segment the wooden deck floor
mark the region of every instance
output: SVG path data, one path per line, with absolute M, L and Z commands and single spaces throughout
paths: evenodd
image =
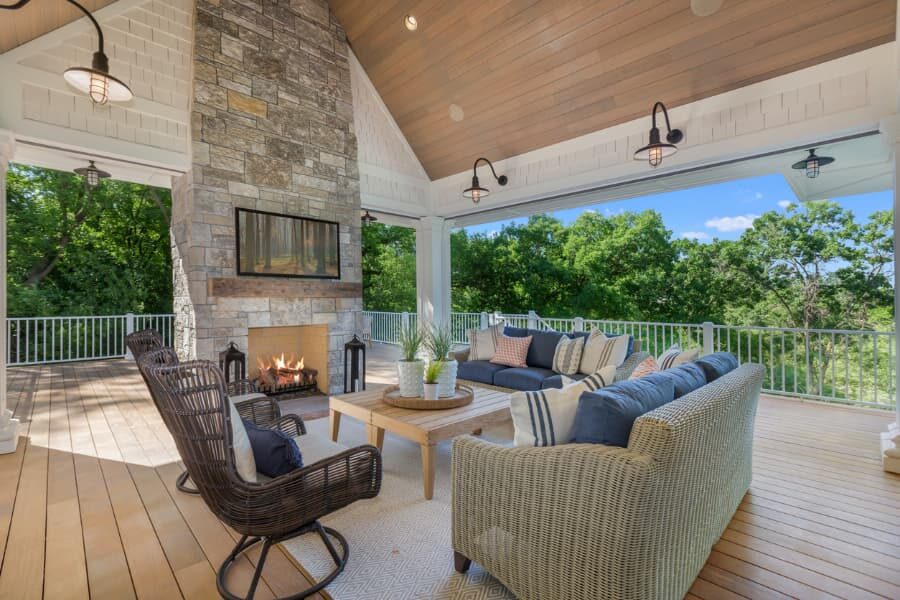
M 180 469 L 174 447 L 133 364 L 125 361 L 100 362 L 11 369 L 9 405 L 26 423 L 28 439 L 15 454 L 0 457 L 0 599 L 121 598 L 216 598 L 214 571 L 233 544 L 235 534 L 219 524 L 199 498 L 176 492 L 173 482 Z M 689 598 L 900 598 L 900 477 L 882 473 L 878 455 L 878 434 L 890 419 L 888 414 L 766 397 L 761 400 L 757 429 L 753 486 L 692 589 Z M 287 594 L 307 584 L 301 569 L 278 552 L 269 561 L 258 598 Z M 243 560 L 234 578 L 246 585 L 253 567 L 252 560 Z

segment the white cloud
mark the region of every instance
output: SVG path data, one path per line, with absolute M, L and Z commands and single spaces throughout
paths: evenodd
M 681 233 L 681 237 L 686 239 L 703 240 L 709 239 L 710 237 L 708 233 L 700 231 L 686 231 Z
M 763 198 L 763 194 L 759 192 L 758 191 L 755 195 L 755 198 L 758 200 Z
M 752 227 L 754 220 L 760 215 L 750 214 L 731 217 L 718 217 L 706 221 L 704 225 L 708 228 L 714 229 L 720 232 L 726 232 L 741 231 Z
M 794 204 L 790 201 L 786 200 L 782 200 L 777 203 L 780 208 L 786 209 L 792 204 Z

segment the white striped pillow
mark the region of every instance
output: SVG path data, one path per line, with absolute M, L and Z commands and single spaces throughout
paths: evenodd
M 695 349 L 683 351 L 680 345 L 676 343 L 659 356 L 658 361 L 659 370 L 666 370 L 697 359 L 699 355 L 699 350 Z
M 566 375 L 572 375 L 578 372 L 580 367 L 585 338 L 580 336 L 572 339 L 564 334 L 559 340 L 555 350 L 552 366 L 552 371 Z
M 503 326 L 499 324 L 492 327 L 482 330 L 471 329 L 467 331 L 470 351 L 468 360 L 490 360 L 494 357 L 496 350 L 497 340 L 502 333 Z
M 627 355 L 628 349 L 629 335 L 623 335 L 608 337 L 602 332 L 593 329 L 586 341 L 583 350 L 579 372 L 586 374 L 591 374 L 606 366 L 617 367 L 623 363 Z
M 580 396 L 583 392 L 596 390 L 612 383 L 615 376 L 615 366 L 608 366 L 576 382 L 559 389 L 551 389 L 529 392 L 516 392 L 510 395 L 510 409 L 515 429 L 514 446 L 549 446 L 569 443 Z

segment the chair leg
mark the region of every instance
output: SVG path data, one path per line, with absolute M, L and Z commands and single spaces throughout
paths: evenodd
M 180 491 L 184 493 L 191 494 L 199 494 L 199 490 L 195 488 L 189 487 L 185 484 L 189 478 L 189 475 L 187 469 L 180 474 L 176 480 L 176 488 Z
M 471 565 L 471 560 L 462 554 L 458 552 L 454 551 L 454 567 L 457 572 L 462 573 L 466 573 L 469 569 Z
M 338 532 L 315 521 L 291 533 L 275 538 L 264 538 L 243 536 L 219 568 L 217 575 L 217 586 L 222 597 L 228 600 L 251 600 L 254 596 L 270 547 L 274 544 L 315 531 L 319 535 L 335 564 L 335 568 L 324 578 L 312 586 L 296 594 L 279 598 L 276 600 L 301 600 L 322 590 L 334 580 L 343 570 L 349 556 L 349 549 L 346 539 Z M 226 588 L 225 581 L 227 571 L 241 554 L 260 541 L 263 545 L 250 587 L 245 597 L 237 596 Z M 334 538 L 340 543 L 342 552 L 338 553 L 330 538 Z

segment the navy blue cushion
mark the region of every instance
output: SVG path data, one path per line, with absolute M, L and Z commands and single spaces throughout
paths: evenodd
M 724 352 L 717 352 L 705 356 L 695 361 L 703 370 L 706 376 L 707 381 L 711 382 L 733 370 L 739 366 L 736 358 L 732 353 Z
M 458 378 L 481 383 L 493 384 L 494 380 L 494 376 L 497 372 L 510 368 L 503 365 L 495 364 L 485 360 L 475 360 L 463 362 L 459 364 L 457 374 Z
M 526 364 L 530 367 L 538 367 L 552 370 L 554 354 L 560 338 L 564 335 L 560 332 L 518 328 L 506 326 L 504 330 L 504 335 L 511 337 L 523 337 L 532 336 L 532 340 L 526 358 Z
M 694 363 L 686 363 L 677 367 L 651 374 L 644 377 L 644 378 L 652 381 L 671 380 L 675 387 L 675 399 L 679 398 L 707 384 L 705 373 L 702 368 Z
M 554 375 L 553 370 L 535 367 L 529 367 L 527 368 L 509 368 L 495 374 L 494 379 L 494 385 L 524 391 L 534 391 L 542 389 L 544 380 Z
M 572 434 L 574 443 L 595 443 L 625 447 L 635 420 L 642 415 L 655 409 L 673 400 L 675 396 L 675 385 L 670 379 L 651 381 L 648 376 L 615 384 L 593 392 L 584 392 L 579 399 Z
M 302 457 L 297 443 L 289 436 L 278 430 L 259 427 L 246 419 L 242 419 L 253 451 L 257 471 L 269 477 L 276 477 L 290 472 L 303 466 Z
M 562 382 L 562 374 L 556 374 L 544 379 L 542 385 L 542 389 L 547 389 L 554 388 L 558 389 L 563 387 Z M 578 373 L 571 375 L 567 375 L 570 379 L 578 381 L 587 376 L 585 374 Z

